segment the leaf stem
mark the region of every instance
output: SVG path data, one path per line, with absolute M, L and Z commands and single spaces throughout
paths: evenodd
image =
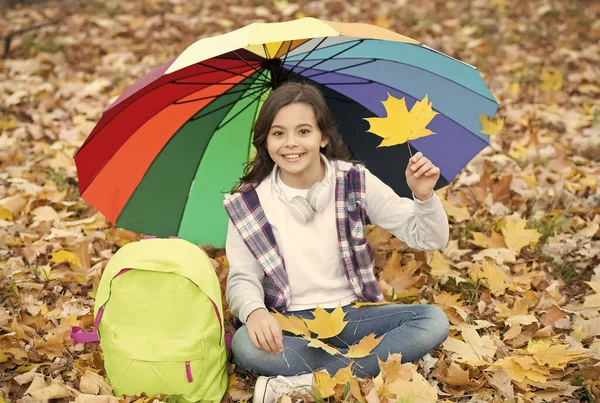
M 413 156 L 413 155 L 409 140 L 407 140 L 407 143 L 406 141 L 408 148 L 411 159 Z

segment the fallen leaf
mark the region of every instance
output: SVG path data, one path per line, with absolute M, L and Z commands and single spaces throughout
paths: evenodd
M 25 391 L 25 395 L 29 395 L 38 401 L 44 403 L 48 403 L 52 399 L 71 398 L 71 392 L 58 380 L 53 380 L 49 383 L 46 382 L 43 375 L 38 374 L 34 378 L 29 388 Z
M 496 135 L 502 128 L 504 124 L 504 118 L 495 117 L 495 118 L 483 115 L 479 115 L 479 119 L 482 126 L 482 130 L 480 130 L 481 133 L 491 135 Z
M 86 371 L 81 378 L 80 383 L 80 390 L 84 393 L 94 395 L 112 395 L 112 387 L 105 382 L 104 378 L 96 373 L 90 371 Z
M 536 229 L 525 229 L 526 224 L 526 220 L 506 220 L 506 226 L 501 231 L 504 237 L 506 243 L 514 252 L 519 253 L 524 246 L 529 246 L 534 247 L 538 242 L 542 235 Z
M 443 342 L 444 348 L 449 351 L 455 353 L 454 359 L 460 362 L 463 362 L 475 366 L 490 365 L 497 349 L 493 340 L 488 335 L 479 336 L 476 330 L 470 328 L 466 328 L 462 330 L 463 341 L 450 337 Z
M 66 250 L 62 250 L 53 253 L 49 261 L 56 263 L 61 263 L 66 262 L 71 264 L 77 267 L 81 267 L 81 263 L 77 257 L 74 253 Z

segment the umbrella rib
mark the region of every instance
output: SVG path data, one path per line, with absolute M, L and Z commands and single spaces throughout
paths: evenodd
M 337 53 L 329 58 L 321 60 L 320 62 L 310 67 L 305 68 L 301 71 L 296 74 L 300 75 L 305 71 L 309 69 L 311 69 L 329 60 L 335 58 L 341 54 L 348 51 L 353 48 L 359 45 L 364 41 L 361 39 L 351 46 Z
M 315 74 L 302 76 L 306 78 L 311 78 L 330 73 L 334 73 L 355 67 L 357 67 L 375 62 L 377 60 L 374 59 L 352 65 L 343 67 L 337 69 L 331 70 L 323 70 L 322 72 Z M 370 82 L 372 80 L 363 79 Z
M 259 89 L 247 95 L 241 97 L 232 102 L 226 104 L 221 106 L 218 108 L 210 111 L 202 115 L 195 117 L 189 120 L 195 120 L 200 119 L 209 115 L 222 109 L 230 106 L 240 101 L 241 100 L 252 96 L 260 92 L 265 90 L 266 85 L 263 84 Z
M 432 110 L 436 111 L 449 120 L 458 126 L 464 129 L 473 136 L 487 144 L 489 144 L 475 133 L 460 123 L 435 108 Z M 410 97 L 418 100 L 418 98 L 410 94 L 390 86 L 390 85 L 373 80 L 370 84 L 378 84 L 393 91 L 394 90 L 402 92 Z M 321 83 L 317 81 L 310 80 L 319 85 L 325 86 L 334 85 L 357 85 L 362 83 L 348 83 L 350 84 L 342 83 Z M 355 78 L 361 78 L 355 76 L 344 74 L 345 76 Z M 338 92 L 340 91 L 330 87 L 326 87 L 334 91 Z M 361 84 L 366 84 L 365 82 Z
M 222 128 L 227 124 L 233 120 L 248 108 L 266 92 L 269 88 L 267 87 L 263 88 L 260 92 L 255 98 L 239 111 L 226 121 L 221 123 L 217 126 L 216 130 L 218 130 Z
M 355 41 L 360 41 L 364 42 L 371 41 L 380 41 L 380 40 L 368 38 L 354 38 L 345 42 L 339 42 L 327 45 L 319 48 L 318 50 L 322 50 L 338 46 L 346 45 Z M 299 56 L 312 53 L 315 49 L 312 49 L 312 50 L 295 54 L 294 57 L 299 57 Z M 325 39 L 332 38 L 334 36 L 330 36 L 330 37 L 323 38 Z
M 286 61 L 292 46 L 293 40 L 288 41 L 289 44 L 288 49 L 285 54 L 281 66 L 285 65 Z
M 224 72 L 229 74 L 233 77 L 238 76 L 246 78 L 250 77 L 248 76 L 243 74 L 237 73 L 235 73 L 230 70 L 217 67 L 206 64 L 205 64 L 201 62 L 195 64 L 205 67 L 210 68 L 216 71 L 219 71 Z M 177 81 L 173 81 L 174 84 L 190 84 L 188 83 L 182 83 Z M 254 68 L 256 72 L 257 70 L 253 66 L 249 65 L 249 67 Z M 197 83 L 195 82 L 191 84 L 204 84 L 202 83 Z
M 299 61 L 298 61 L 296 65 L 292 67 L 292 68 L 283 78 L 282 76 L 282 81 L 288 80 L 287 79 L 288 77 L 291 72 L 301 63 L 314 51 L 328 38 L 326 37 L 325 37 L 321 39 L 321 40 L 313 49 L 306 53 L 304 57 Z
M 459 86 L 469 91 L 494 103 L 498 103 L 496 99 L 491 99 L 487 96 L 476 91 L 462 84 L 442 75 L 436 73 L 414 65 L 393 60 L 377 58 L 373 58 L 372 61 L 377 61 L 388 62 L 402 65 L 411 67 L 433 75 L 450 82 L 455 85 Z M 357 78 L 365 80 L 365 78 L 360 77 L 345 73 L 343 73 L 349 77 Z M 322 74 L 330 72 L 340 71 L 339 69 L 330 71 L 322 70 Z M 385 85 L 381 83 L 376 81 L 370 80 L 373 83 L 377 83 Z M 340 58 L 336 60 L 348 60 L 345 58 Z M 328 83 L 331 84 L 346 84 L 344 83 Z M 326 61 L 329 59 L 319 59 L 318 60 Z M 312 77 L 316 76 L 316 74 L 312 76 L 302 76 L 305 77 Z M 359 83 L 347 83 L 350 85 Z M 313 69 L 311 67 L 306 69 Z
M 235 51 L 231 52 L 239 59 L 252 68 L 267 80 L 270 79 L 265 75 L 264 70 L 265 69 L 258 69 L 250 64 L 249 62 L 242 57 Z
M 221 96 L 223 95 L 211 95 L 209 96 L 208 96 L 182 101 L 177 100 L 172 104 L 177 105 L 184 104 L 192 102 L 214 98 L 216 98 Z M 245 88 L 243 89 L 232 91 L 230 91 L 226 93 L 228 95 L 235 94 L 248 91 L 249 88 Z M 238 84 L 231 84 L 234 88 L 238 86 Z

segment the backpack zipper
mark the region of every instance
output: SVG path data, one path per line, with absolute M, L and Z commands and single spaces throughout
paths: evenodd
M 191 369 L 191 365 L 190 361 L 186 361 L 185 365 L 186 367 L 186 372 L 188 383 L 192 383 L 193 381 L 193 379 Z

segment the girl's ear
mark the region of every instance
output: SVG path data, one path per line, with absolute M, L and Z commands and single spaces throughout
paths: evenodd
M 320 147 L 323 148 L 328 144 L 329 140 L 325 138 L 323 138 L 321 142 L 321 143 Z

